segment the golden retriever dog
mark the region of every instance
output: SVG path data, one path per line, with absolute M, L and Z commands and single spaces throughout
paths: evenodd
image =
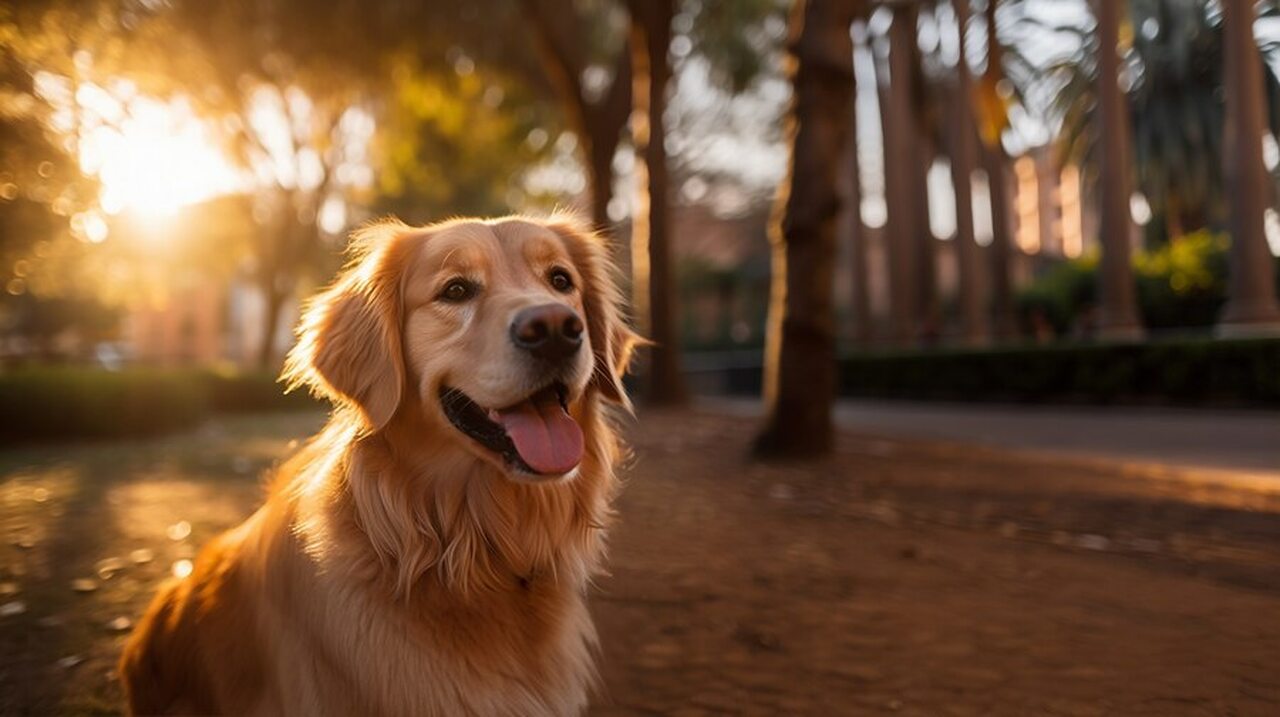
M 331 399 L 337 405 L 328 425 L 280 469 L 263 507 L 203 549 L 190 576 L 162 588 L 127 643 L 119 666 L 129 706 L 135 714 L 326 715 L 564 715 L 584 711 L 594 675 L 595 632 L 584 601 L 588 582 L 600 567 L 620 445 L 611 426 L 609 402 L 629 408 L 620 378 L 636 338 L 622 321 L 613 271 L 602 241 L 571 216 L 456 221 L 416 229 L 391 221 L 364 229 L 355 236 L 353 263 L 306 310 L 283 378 Z

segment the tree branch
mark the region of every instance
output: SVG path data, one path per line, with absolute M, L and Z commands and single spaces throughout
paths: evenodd
M 608 92 L 600 104 L 597 114 L 602 127 L 602 133 L 608 136 L 617 137 L 627 122 L 632 108 L 633 91 L 632 84 L 632 67 L 630 41 L 629 38 L 621 50 L 615 63 L 614 78 Z
M 563 6 L 554 7 L 546 0 L 520 0 L 525 16 L 534 27 L 535 44 L 548 78 L 571 113 L 570 121 L 581 134 L 585 134 L 588 108 L 581 82 L 585 61 L 576 51 L 577 43 L 574 39 L 583 35 L 579 20 L 575 12 L 566 12 Z

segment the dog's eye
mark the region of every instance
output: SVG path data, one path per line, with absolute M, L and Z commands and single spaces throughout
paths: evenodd
M 453 303 L 459 303 L 467 300 L 473 297 L 477 291 L 477 286 L 472 282 L 462 279 L 453 279 L 446 284 L 439 296 L 441 300 Z
M 565 269 L 559 268 L 554 268 L 549 273 L 548 280 L 553 288 L 563 293 L 567 293 L 574 288 L 573 279 Z

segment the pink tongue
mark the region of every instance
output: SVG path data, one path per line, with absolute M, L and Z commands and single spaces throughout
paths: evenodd
M 569 472 L 580 463 L 583 452 L 583 436 L 580 428 L 561 406 L 553 391 L 546 391 L 518 405 L 497 411 L 500 422 L 513 442 L 520 456 L 532 469 L 543 474 L 561 474 Z

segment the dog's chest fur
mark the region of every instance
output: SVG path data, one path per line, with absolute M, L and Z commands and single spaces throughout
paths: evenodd
M 259 533 L 244 536 L 265 549 L 242 552 L 265 558 L 253 571 L 261 580 L 250 580 L 245 587 L 269 593 L 256 615 L 256 631 L 275 673 L 253 711 L 265 714 L 332 715 L 362 714 L 505 715 L 559 715 L 580 713 L 586 706 L 588 688 L 594 677 L 595 632 L 584 603 L 584 585 L 569 575 L 509 575 L 500 584 L 476 585 L 463 592 L 428 573 L 407 596 L 394 595 L 376 580 L 367 580 L 380 569 L 354 546 L 342 546 L 342 535 L 324 553 L 316 555 L 298 534 L 296 516 L 262 520 Z
M 483 596 L 465 603 L 447 595 L 425 596 L 391 607 L 381 597 L 348 587 L 323 585 L 323 599 L 312 602 L 308 613 L 272 618 L 305 623 L 282 627 L 277 659 L 284 663 L 308 668 L 283 672 L 278 703 L 271 711 L 313 714 L 563 715 L 580 713 L 585 707 L 592 670 L 591 652 L 596 638 L 581 596 L 556 585 L 535 596 L 518 585 L 508 592 Z

